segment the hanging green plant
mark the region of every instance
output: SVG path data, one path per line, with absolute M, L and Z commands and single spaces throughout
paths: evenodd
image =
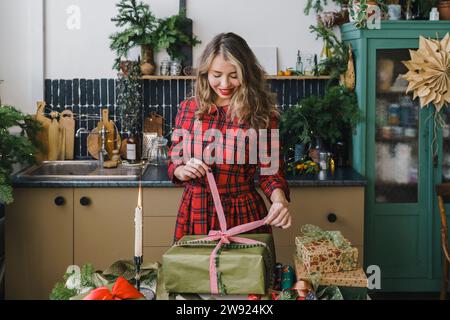
M 37 134 L 41 129 L 41 125 L 29 115 L 24 114 L 12 106 L 6 105 L 1 105 L 0 108 L 0 203 L 8 204 L 13 202 L 11 179 L 14 164 L 23 164 L 27 165 L 36 163 L 35 155 L 37 150 L 42 149 L 42 145 L 36 140 Z M 11 128 L 19 128 L 20 132 L 16 134 L 11 133 Z
M 119 74 L 117 81 L 117 103 L 118 111 L 121 123 L 122 132 L 136 132 L 139 125 L 139 115 L 141 111 L 142 101 L 142 86 L 140 77 L 141 77 L 139 62 L 131 62 L 129 72 L 127 75 Z

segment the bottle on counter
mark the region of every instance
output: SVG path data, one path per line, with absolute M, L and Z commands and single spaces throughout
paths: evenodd
M 438 21 L 439 19 L 439 12 L 437 7 L 432 7 L 432 8 L 429 15 L 429 20 L 432 21 Z
M 301 59 L 300 49 L 299 51 L 298 49 L 297 57 L 296 68 L 296 72 L 300 74 L 303 74 L 303 63 Z
M 138 146 L 137 138 L 135 134 L 129 131 L 128 136 L 126 142 L 126 158 L 128 162 L 132 164 L 137 163 L 138 155 L 138 150 L 137 146 Z

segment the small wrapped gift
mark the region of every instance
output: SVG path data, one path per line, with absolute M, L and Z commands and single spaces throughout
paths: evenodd
M 294 256 L 296 276 L 298 281 L 308 281 L 312 283 L 314 287 L 317 287 L 317 291 L 321 291 L 328 286 L 337 286 L 345 300 L 367 300 L 367 294 L 368 280 L 362 268 L 350 271 L 344 271 L 333 273 L 310 273 L 302 262 L 298 257 Z
M 224 294 L 265 294 L 270 284 L 275 259 L 273 237 L 269 234 L 242 234 L 238 237 L 258 241 L 265 245 L 232 243 L 223 245 L 215 260 L 217 264 L 217 278 L 219 293 Z M 190 241 L 202 238 L 205 236 L 184 236 L 180 241 L 163 255 L 163 271 L 165 282 L 165 287 L 168 292 L 175 293 L 212 293 L 210 279 L 210 257 L 217 243 L 202 241 L 188 243 Z
M 353 248 L 348 240 L 343 237 L 340 231 L 322 231 L 319 227 L 311 225 L 304 225 L 302 228 L 302 235 L 296 237 L 297 255 L 303 262 L 309 272 L 318 272 L 325 273 L 356 270 L 357 266 L 358 252 L 357 248 Z

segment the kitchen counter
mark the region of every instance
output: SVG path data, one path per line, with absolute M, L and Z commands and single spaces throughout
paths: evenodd
M 337 168 L 333 175 L 330 171 L 322 172 L 312 175 L 285 176 L 290 187 L 315 187 L 338 186 L 365 186 L 367 182 L 364 177 L 351 168 Z M 138 187 L 139 180 L 129 181 L 120 181 L 111 179 L 105 180 L 89 180 L 85 179 L 81 180 L 51 180 L 47 179 L 43 180 L 31 179 L 16 176 L 13 177 L 13 187 L 17 188 L 30 187 L 60 188 L 67 187 L 76 187 L 80 188 L 91 187 L 109 187 L 107 188 L 116 187 L 122 188 L 131 187 Z M 165 187 L 172 188 L 181 187 L 184 185 L 177 185 L 172 183 L 169 179 L 167 171 L 167 167 L 149 167 L 146 171 L 142 178 L 142 186 L 147 188 L 158 187 Z
M 7 262 L 5 275 L 6 299 L 46 299 L 56 282 L 60 281 L 68 265 L 82 265 L 89 263 L 99 270 L 105 269 L 114 261 L 126 259 L 133 252 L 135 223 L 134 218 L 138 195 L 138 181 L 96 180 L 62 180 L 50 181 L 26 179 L 16 175 L 13 180 L 15 201 L 6 207 L 6 245 L 5 252 Z M 334 176 L 329 172 L 322 175 L 287 177 L 290 187 L 292 226 L 288 229 L 273 228 L 277 262 L 292 265 L 292 257 L 296 250 L 295 241 L 303 224 L 314 224 L 325 230 L 340 230 L 359 252 L 359 262 L 361 266 L 364 258 L 364 215 L 365 179 L 354 170 L 350 169 L 335 169 Z M 183 193 L 182 185 L 175 185 L 169 181 L 166 167 L 149 167 L 143 177 L 142 182 L 144 188 L 142 193 L 143 209 L 143 254 L 145 261 L 162 261 L 162 256 L 173 245 L 173 234 Z M 40 279 L 30 287 L 28 279 Z M 268 209 L 270 204 L 266 196 L 262 196 Z M 35 269 L 28 266 L 40 266 Z

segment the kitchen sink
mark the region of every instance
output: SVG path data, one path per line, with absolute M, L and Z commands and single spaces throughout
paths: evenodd
M 139 166 L 125 166 L 121 164 L 116 168 L 99 168 L 99 162 L 91 159 L 86 161 L 45 161 L 38 165 L 33 166 L 17 174 L 17 178 L 21 178 L 37 180 L 102 180 L 106 179 L 115 180 L 137 180 L 142 173 L 142 176 L 147 168 L 147 164 Z

